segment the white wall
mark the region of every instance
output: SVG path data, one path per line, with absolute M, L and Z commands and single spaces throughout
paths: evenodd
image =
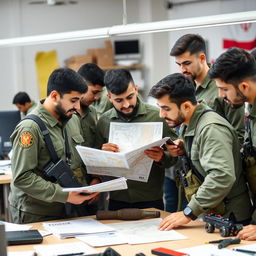
M 38 5 L 30 5 L 29 2 L 38 0 L 0 0 L 0 39 L 5 38 L 61 32 L 93 28 L 105 27 L 122 24 L 122 0 L 76 0 L 79 4 L 73 5 L 56 6 Z M 88 48 L 103 47 L 103 40 L 89 40 L 84 41 L 21 47 L 5 48 L 0 48 L 0 71 L 1 77 L 0 88 L 2 93 L 0 93 L 0 110 L 7 109 L 15 109 L 11 102 L 14 94 L 21 90 L 27 91 L 33 99 L 38 100 L 39 96 L 34 61 L 35 56 L 37 51 L 46 51 L 56 49 L 60 65 L 64 66 L 64 60 L 73 55 L 84 54 Z M 128 37 L 126 38 L 139 38 L 141 42 L 143 51 L 143 64 L 145 65 L 144 74 L 146 89 L 144 95 L 147 95 L 148 90 L 166 74 L 177 71 L 177 67 L 174 63 L 174 59 L 169 56 L 170 50 L 176 40 L 182 35 L 186 33 L 199 33 L 210 42 L 210 50 L 209 54 L 210 58 L 216 58 L 219 53 L 219 38 L 222 32 L 223 28 L 213 28 L 209 29 L 186 30 L 168 33 L 159 33 Z M 172 10 L 168 10 L 164 7 L 166 0 L 127 0 L 127 5 L 128 23 L 135 23 L 192 17 L 200 13 L 202 16 L 223 13 L 228 13 L 237 11 L 256 10 L 256 0 L 227 0 L 205 1 L 201 3 L 188 4 L 180 6 L 175 6 Z M 172 1 L 179 2 L 184 0 L 174 0 Z
M 32 5 L 28 3 L 33 0 L 0 0 L 0 7 L 0 38 L 5 38 L 62 32 L 76 30 L 104 27 L 115 25 L 122 24 L 122 0 L 77 0 L 78 4 L 73 5 L 53 6 L 49 6 L 45 4 L 39 5 Z M 73 55 L 84 54 L 88 48 L 103 47 L 103 40 L 90 40 L 68 43 L 63 43 L 21 47 L 5 48 L 0 49 L 0 61 L 1 79 L 0 86 L 2 93 L 0 95 L 0 109 L 14 109 L 11 103 L 14 94 L 21 90 L 28 92 L 32 99 L 39 100 L 39 95 L 34 60 L 36 52 L 56 49 L 58 56 L 60 66 L 64 66 L 64 60 Z M 132 23 L 137 22 L 139 13 L 138 5 L 136 0 L 129 0 L 127 3 L 128 23 Z

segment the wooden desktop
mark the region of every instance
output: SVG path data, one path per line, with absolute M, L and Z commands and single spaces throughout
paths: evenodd
M 164 247 L 170 249 L 179 249 L 184 248 L 201 245 L 208 241 L 215 240 L 223 239 L 217 229 L 214 233 L 208 234 L 204 229 L 204 223 L 199 221 L 194 221 L 184 226 L 175 230 L 188 237 L 188 239 L 184 240 L 180 240 L 159 242 L 143 244 L 136 245 L 132 245 L 126 244 L 109 246 L 111 247 L 123 256 L 133 256 L 137 253 L 143 253 L 148 256 L 152 255 L 150 250 L 158 247 Z M 80 240 L 74 238 L 64 239 L 60 239 L 52 235 L 44 237 L 42 245 L 47 245 L 51 244 L 76 242 Z M 21 245 L 17 246 L 9 246 L 7 251 L 20 251 L 33 250 L 33 245 Z M 33 223 L 33 229 L 44 230 L 42 223 Z M 108 223 L 119 222 L 119 220 L 103 220 L 102 223 Z M 99 248 L 95 248 L 98 252 L 102 252 L 108 247 L 101 247 Z M 169 213 L 161 211 L 161 218 L 163 218 L 169 214 Z M 254 242 L 241 241 L 240 245 L 244 245 L 249 244 Z M 95 216 L 91 216 L 89 217 L 95 218 Z M 232 247 L 237 246 L 236 244 Z

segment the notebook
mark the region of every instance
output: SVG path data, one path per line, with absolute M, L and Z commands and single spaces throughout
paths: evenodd
M 38 230 L 25 230 L 21 231 L 7 231 L 6 234 L 6 238 L 8 245 L 13 245 L 30 244 L 35 244 L 40 243 L 43 241 L 43 237 L 42 236 L 39 232 Z

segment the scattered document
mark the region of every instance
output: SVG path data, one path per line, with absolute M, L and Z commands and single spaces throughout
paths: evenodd
M 163 126 L 162 122 L 129 123 L 119 123 L 114 122 L 110 123 L 109 142 L 117 144 L 120 148 L 120 152 L 110 152 L 79 146 L 76 147 L 80 156 L 87 167 L 88 173 L 117 177 L 124 177 L 131 180 L 135 180 L 143 182 L 147 182 L 153 162 L 153 160 L 147 157 L 144 153 L 145 150 L 151 147 L 160 146 L 166 142 L 169 138 L 162 139 L 162 134 Z
M 127 243 L 127 239 L 122 235 L 118 232 L 104 232 L 106 233 L 88 234 L 90 235 L 80 236 L 76 238 L 86 243 L 91 246 L 96 247 L 107 246 L 114 245 L 125 244 Z
M 28 230 L 33 227 L 30 225 L 16 224 L 2 221 L 0 222 L 3 223 L 5 226 L 5 231 L 19 231 Z
M 97 251 L 89 246 L 82 242 L 76 242 L 72 243 L 65 243 L 50 245 L 40 245 L 34 246 L 35 251 L 41 256 L 54 256 L 67 254 L 68 255 L 75 255 L 81 253 L 81 254 L 84 253 L 85 255 L 90 254 L 98 252 Z
M 11 160 L 0 160 L 0 174 L 6 174 L 10 175 L 12 174 L 11 167 Z
M 7 256 L 36 256 L 36 253 L 33 251 L 26 251 L 20 252 L 14 251 L 16 252 L 9 252 L 8 251 Z
M 153 219 L 137 221 L 133 221 L 107 224 L 113 228 L 124 237 L 127 239 L 127 243 L 132 244 L 136 244 L 156 242 L 163 241 L 176 240 L 187 239 L 187 237 L 174 230 L 166 231 L 162 231 L 158 230 L 159 225 L 162 220 L 161 218 L 156 218 L 158 219 Z
M 245 254 L 236 252 L 230 249 L 222 248 L 224 249 L 217 249 L 219 248 L 215 245 L 210 244 L 199 246 L 176 250 L 182 252 L 190 254 L 188 255 L 191 256 L 197 256 L 201 255 L 206 256 L 245 256 Z
M 252 251 L 252 255 L 254 251 L 255 253 L 256 251 L 256 243 L 252 243 L 254 244 L 242 245 L 244 246 L 238 246 L 232 249 L 242 249 L 250 251 Z M 256 256 L 256 253 L 255 254 Z
M 64 193 L 65 192 L 78 191 L 88 191 L 88 193 L 99 192 L 106 192 L 118 190 L 123 190 L 128 188 L 127 185 L 126 179 L 127 181 L 127 179 L 122 177 L 122 178 L 115 179 L 110 181 L 108 181 L 93 185 L 89 186 L 72 188 L 63 188 Z
M 60 238 L 76 237 L 76 236 L 94 233 L 108 232 L 113 231 L 115 229 L 107 225 L 101 223 L 91 218 L 84 218 L 82 219 L 58 222 L 44 223 L 43 224 L 44 228 L 50 232 L 51 232 L 56 236 Z

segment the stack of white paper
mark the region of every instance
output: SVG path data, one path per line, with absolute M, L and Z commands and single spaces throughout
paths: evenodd
M 72 243 L 65 243 L 50 245 L 38 245 L 33 247 L 40 256 L 47 256 L 66 255 L 75 255 L 80 254 L 85 255 L 94 253 L 98 252 L 96 250 L 81 242 L 76 242 Z
M 10 174 L 10 175 L 12 174 L 11 169 L 11 160 L 0 160 L 0 173 L 3 174 Z
M 107 225 L 101 223 L 91 218 L 84 218 L 82 219 L 74 220 L 59 222 L 43 223 L 44 228 L 50 232 L 51 232 L 56 236 L 62 238 L 74 237 L 76 236 L 94 233 L 98 233 L 105 232 L 114 231 L 114 228 L 110 227 Z
M 1 221 L 1 224 L 2 222 L 5 226 L 5 231 L 19 231 L 28 230 L 33 226 L 29 225 L 25 225 L 17 224 L 6 222 Z
M 88 193 L 99 192 L 107 192 L 111 191 L 127 189 L 128 188 L 127 185 L 126 178 L 122 177 L 122 178 L 115 179 L 110 181 L 104 182 L 97 184 L 89 186 L 80 187 L 72 188 L 63 188 L 64 193 L 65 192 L 78 191 L 88 191 Z
M 166 231 L 161 231 L 158 229 L 159 225 L 162 220 L 161 218 L 156 218 L 158 219 L 153 219 L 137 221 L 122 222 L 107 224 L 112 228 L 116 229 L 116 232 L 111 232 L 99 234 L 91 234 L 83 236 L 78 237 L 78 239 L 92 246 L 103 246 L 119 244 L 127 243 L 132 244 L 136 244 L 149 243 L 163 241 L 176 240 L 187 239 L 187 237 L 174 230 Z

